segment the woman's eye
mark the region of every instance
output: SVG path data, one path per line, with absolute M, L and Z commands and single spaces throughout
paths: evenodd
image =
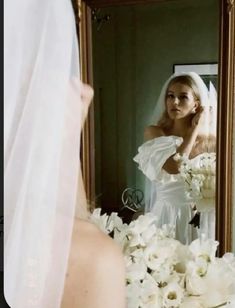
M 187 95 L 184 95 L 180 96 L 180 99 L 184 99 L 184 100 L 188 99 L 188 96 Z
M 169 94 L 168 93 L 167 98 L 173 99 L 174 97 L 174 95 L 173 94 Z

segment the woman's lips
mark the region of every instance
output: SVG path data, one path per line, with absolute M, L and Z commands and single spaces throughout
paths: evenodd
M 181 109 L 174 108 L 170 110 L 173 112 L 179 112 L 180 110 Z

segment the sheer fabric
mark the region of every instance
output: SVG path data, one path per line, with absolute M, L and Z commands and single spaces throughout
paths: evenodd
M 77 40 L 74 16 L 70 0 L 6 0 L 4 4 L 5 21 L 4 30 L 5 85 L 4 118 L 4 193 L 4 289 L 5 297 L 10 307 L 15 308 L 35 307 L 40 308 L 54 308 L 59 307 L 63 291 L 74 217 L 81 195 L 77 195 L 78 190 L 82 193 L 79 156 L 80 152 L 80 133 L 86 106 L 83 106 L 80 97 L 79 69 Z

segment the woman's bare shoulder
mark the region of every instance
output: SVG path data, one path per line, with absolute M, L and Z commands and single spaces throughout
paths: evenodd
M 121 289 L 120 294 L 123 298 L 116 301 L 122 301 L 124 306 L 124 291 L 125 271 L 123 255 L 120 248 L 112 239 L 97 228 L 96 226 L 89 222 L 78 219 L 75 222 L 68 267 L 66 286 L 64 296 L 63 304 L 62 308 L 72 307 L 97 307 L 97 308 L 101 307 L 105 308 L 109 306 L 103 303 L 109 302 L 111 306 L 111 298 L 105 294 L 109 292 L 114 297 L 115 295 L 113 291 Z M 75 299 L 71 304 L 71 298 Z M 98 283 L 99 288 L 96 287 Z
M 165 135 L 163 129 L 161 127 L 152 125 L 147 127 L 146 126 L 144 133 L 144 139 L 147 141 L 158 137 L 163 136 Z
M 78 256 L 82 263 L 83 262 L 89 263 L 89 260 L 93 260 L 94 254 L 98 259 L 99 257 L 103 260 L 109 259 L 111 256 L 112 260 L 122 257 L 121 251 L 119 246 L 109 236 L 105 234 L 96 226 L 92 223 L 84 220 L 79 219 L 75 221 L 74 230 L 74 236 L 77 248 L 78 248 Z

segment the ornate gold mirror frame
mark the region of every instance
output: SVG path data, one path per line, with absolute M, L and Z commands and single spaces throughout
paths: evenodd
M 232 250 L 232 228 L 233 206 L 234 208 L 232 186 L 233 172 L 233 128 L 234 110 L 235 94 L 235 15 L 234 0 L 221 0 L 220 29 L 220 54 L 219 77 L 219 106 L 218 110 L 217 149 L 217 185 L 216 190 L 217 194 L 216 207 L 216 239 L 220 242 L 219 249 L 219 255 Z
M 233 158 L 232 148 L 233 144 L 233 129 L 235 93 L 235 7 L 234 0 L 218 0 L 220 3 L 220 48 L 219 71 L 219 92 L 218 123 L 217 156 L 216 217 L 216 239 L 220 242 L 218 254 L 220 256 L 224 253 L 232 250 L 232 211 L 233 207 L 232 192 L 232 186 L 233 168 L 232 164 Z M 79 23 L 80 51 L 81 61 L 81 72 L 83 81 L 93 85 L 92 60 L 92 53 L 91 12 L 92 8 L 96 8 L 114 5 L 127 5 L 141 3 L 167 1 L 167 0 L 108 0 L 75 0 L 79 9 L 80 14 Z M 88 199 L 91 203 L 95 198 L 94 137 L 94 110 L 92 105 L 83 131 L 82 140 L 82 164 L 84 181 Z

